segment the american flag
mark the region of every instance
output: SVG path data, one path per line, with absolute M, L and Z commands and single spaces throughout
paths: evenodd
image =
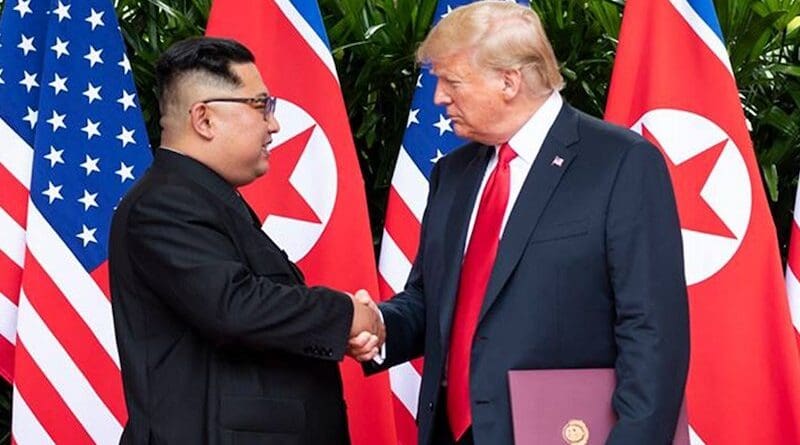
M 10 0 L 0 18 L 0 214 L 0 370 L 14 384 L 12 434 L 17 444 L 78 443 L 117 444 L 127 417 L 123 396 L 108 288 L 107 247 L 111 215 L 120 198 L 150 163 L 149 142 L 136 97 L 129 60 L 126 56 L 112 4 L 106 0 Z
M 434 165 L 440 158 L 466 142 L 454 134 L 451 123 L 444 108 L 433 105 L 433 97 L 437 79 L 423 68 L 416 79 L 416 90 L 413 98 L 388 197 L 386 216 L 379 261 L 379 282 L 381 299 L 388 299 L 403 289 L 417 252 L 421 219 L 425 209 L 429 186 L 428 181 Z M 395 397 L 395 415 L 398 431 L 398 438 L 401 444 L 417 444 L 415 419 L 417 414 L 418 393 L 421 380 L 422 366 L 421 359 L 393 367 L 390 371 L 391 386 Z M 434 25 L 454 9 L 472 2 L 468 0 L 439 0 L 434 18 Z
M 786 285 L 792 323 L 796 332 L 798 344 L 800 347 L 800 189 L 798 187 L 793 214 L 789 247 L 786 268 Z

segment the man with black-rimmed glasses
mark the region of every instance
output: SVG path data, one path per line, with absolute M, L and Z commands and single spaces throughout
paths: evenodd
M 157 66 L 162 141 L 151 168 L 121 201 L 113 220 L 110 247 L 110 266 L 113 312 L 129 418 L 120 443 L 129 444 L 345 444 L 349 442 L 338 362 L 345 354 L 348 337 L 367 331 L 381 337 L 382 326 L 376 313 L 347 294 L 326 288 L 305 286 L 301 272 L 261 229 L 260 221 L 235 190 L 268 172 L 268 147 L 279 126 L 274 114 L 276 104 L 255 66 L 252 53 L 236 41 L 200 37 L 175 44 L 161 58 Z

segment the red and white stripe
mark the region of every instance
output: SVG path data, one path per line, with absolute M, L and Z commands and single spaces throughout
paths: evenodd
M 786 284 L 792 322 L 795 328 L 797 335 L 798 343 L 800 346 L 800 189 L 798 189 L 794 208 L 786 270 Z
M 429 186 L 428 181 L 413 161 L 404 147 L 401 147 L 393 177 L 388 199 L 385 224 L 379 262 L 379 276 L 381 296 L 384 300 L 403 290 L 418 248 L 421 221 L 427 201 Z M 397 425 L 399 442 L 404 445 L 417 443 L 415 418 L 417 413 L 418 398 L 422 368 L 421 360 L 394 366 L 390 371 L 390 379 L 395 401 L 395 418 Z
M 97 273 L 88 273 L 30 200 L 29 191 L 33 157 L 33 149 L 0 119 L 0 137 L 5 147 L 0 153 L 0 234 L 0 322 L 0 368 L 6 378 L 13 379 L 14 393 L 12 423 L 13 441 L 19 444 L 82 443 L 117 444 L 127 416 L 124 402 L 116 343 L 104 264 L 99 267 Z
M 0 226 L 0 265 L 0 373 L 9 382 L 13 380 L 14 366 L 14 346 L 16 341 L 17 309 L 22 280 L 25 251 L 25 233 L 27 208 L 32 170 L 33 150 L 0 118 L 0 141 L 3 141 L 4 149 L 0 151 Z

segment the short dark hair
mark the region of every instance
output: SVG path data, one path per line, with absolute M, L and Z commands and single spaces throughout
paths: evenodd
M 231 69 L 231 64 L 248 63 L 253 63 L 255 59 L 251 51 L 235 40 L 209 37 L 198 37 L 182 40 L 172 45 L 161 55 L 156 64 L 156 80 L 160 102 L 163 104 L 165 97 L 175 85 L 175 82 L 185 74 L 191 72 L 199 72 L 210 76 L 221 82 L 235 86 L 240 86 L 242 81 Z

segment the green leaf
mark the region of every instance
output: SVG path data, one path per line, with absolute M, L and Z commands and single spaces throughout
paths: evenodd
M 795 65 L 779 64 L 774 67 L 775 70 L 781 73 L 796 77 L 800 77 L 800 65 Z
M 764 178 L 764 180 L 767 186 L 767 191 L 772 202 L 777 202 L 779 197 L 778 182 L 778 173 L 777 168 L 775 164 L 770 164 L 767 169 L 762 167 L 762 171 Z

